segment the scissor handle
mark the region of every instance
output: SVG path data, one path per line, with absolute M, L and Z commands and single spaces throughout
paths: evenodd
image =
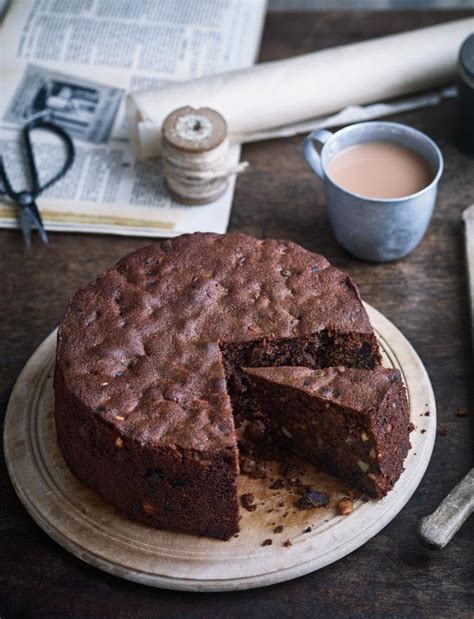
M 62 177 L 73 164 L 75 156 L 75 149 L 72 140 L 66 131 L 54 123 L 38 118 L 29 122 L 24 126 L 22 131 L 26 148 L 26 154 L 30 169 L 32 188 L 31 195 L 37 196 L 46 189 Z M 66 158 L 65 162 L 61 168 L 55 175 L 42 185 L 40 183 L 37 169 L 30 135 L 34 129 L 44 129 L 54 133 L 61 138 L 66 147 Z

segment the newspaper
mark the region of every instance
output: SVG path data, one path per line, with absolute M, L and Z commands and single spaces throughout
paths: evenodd
M 14 189 L 26 188 L 25 165 L 19 135 L 19 128 L 32 118 L 43 117 L 65 128 L 74 139 L 76 150 L 75 163 L 67 175 L 37 199 L 46 230 L 107 233 L 145 236 L 170 236 L 196 231 L 225 232 L 230 214 L 234 181 L 219 200 L 208 206 L 182 206 L 172 200 L 166 189 L 159 159 L 136 161 L 130 150 L 124 101 L 126 92 L 158 87 L 178 81 L 253 65 L 258 51 L 265 11 L 265 0 L 86 0 L 13 0 L 2 23 L 1 49 L 0 152 Z M 46 180 L 61 166 L 64 156 L 63 147 L 56 137 L 37 130 L 33 144 L 41 179 Z M 16 207 L 0 194 L 0 227 L 16 227 Z M 241 147 L 233 145 L 230 164 L 238 163 Z

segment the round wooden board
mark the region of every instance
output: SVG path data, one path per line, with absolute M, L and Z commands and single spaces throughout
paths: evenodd
M 251 492 L 257 497 L 258 507 L 253 513 L 242 509 L 242 530 L 238 536 L 226 542 L 163 531 L 157 531 L 127 520 L 80 483 L 65 465 L 57 445 L 54 425 L 52 380 L 57 332 L 52 332 L 31 357 L 18 379 L 10 400 L 5 423 L 4 446 L 9 473 L 17 494 L 35 521 L 57 542 L 82 560 L 115 575 L 151 586 L 194 591 L 221 591 L 254 588 L 289 580 L 321 568 L 348 554 L 369 540 L 394 518 L 407 502 L 419 484 L 430 460 L 436 434 L 436 412 L 433 391 L 423 364 L 409 343 L 393 324 L 374 308 L 366 306 L 383 351 L 384 365 L 400 369 L 407 387 L 412 421 L 416 426 L 410 437 L 412 445 L 405 464 L 405 470 L 392 491 L 382 501 L 355 501 L 353 513 L 345 517 L 337 514 L 336 504 L 345 491 L 342 484 L 308 466 L 298 473 L 316 488 L 331 493 L 331 502 L 329 508 L 299 511 L 293 507 L 294 498 L 284 490 L 270 490 L 268 480 L 254 480 L 242 476 L 238 493 Z M 284 525 L 282 533 L 273 532 L 277 525 Z M 272 538 L 272 545 L 262 546 L 262 541 Z M 312 531 L 303 533 L 310 526 Z

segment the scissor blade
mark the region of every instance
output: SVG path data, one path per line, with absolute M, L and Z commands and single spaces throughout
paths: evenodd
M 28 249 L 31 248 L 31 233 L 32 221 L 30 212 L 23 208 L 19 211 L 18 216 L 20 227 L 21 228 L 25 244 Z
M 28 207 L 30 211 L 31 216 L 38 231 L 40 237 L 44 244 L 48 244 L 48 239 L 46 231 L 44 228 L 40 213 L 35 202 L 34 202 Z

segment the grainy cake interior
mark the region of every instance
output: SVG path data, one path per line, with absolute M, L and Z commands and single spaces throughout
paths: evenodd
M 252 385 L 250 391 L 267 417 L 276 441 L 326 469 L 372 497 L 377 498 L 383 497 L 393 486 L 403 469 L 403 463 L 409 448 L 409 412 L 405 388 L 398 370 L 379 367 L 372 370 L 351 369 L 341 366 L 318 370 L 314 370 L 304 367 L 275 367 L 246 369 Z

